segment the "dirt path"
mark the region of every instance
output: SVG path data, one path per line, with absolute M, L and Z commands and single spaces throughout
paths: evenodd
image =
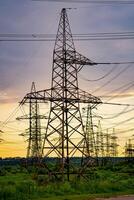
M 125 195 L 127 196 L 114 197 L 102 199 L 103 198 L 97 198 L 97 200 L 134 200 L 134 195 L 128 195 L 130 196 Z

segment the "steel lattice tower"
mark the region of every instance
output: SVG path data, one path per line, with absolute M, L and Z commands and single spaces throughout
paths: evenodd
M 132 139 L 128 139 L 128 142 L 126 142 L 125 151 L 125 156 L 130 158 L 134 157 L 134 145 Z
M 81 175 L 89 163 L 87 160 L 88 157 L 90 161 L 90 157 L 86 150 L 87 150 L 87 136 L 84 129 L 82 118 L 80 110 L 80 103 L 86 103 L 90 104 L 91 109 L 101 102 L 100 98 L 95 97 L 88 93 L 79 89 L 78 84 L 78 73 L 84 65 L 94 65 L 98 64 L 93 62 L 89 59 L 76 52 L 73 40 L 66 9 L 65 8 L 61 10 L 61 15 L 57 33 L 53 55 L 52 78 L 51 89 L 34 92 L 27 94 L 22 101 L 22 103 L 28 102 L 28 99 L 32 99 L 36 100 L 41 103 L 48 101 L 50 102 L 50 111 L 45 135 L 44 140 L 42 152 L 45 158 L 50 157 L 56 157 L 60 160 L 59 168 L 50 174 L 61 174 L 63 180 L 66 174 L 68 180 L 71 173 L 75 173 Z M 73 170 L 72 158 L 78 155 L 81 159 L 81 166 L 77 172 Z M 60 138 L 55 142 L 54 138 Z
M 39 106 L 36 99 L 30 99 L 29 106 L 30 104 L 30 110 L 29 114 L 30 112 L 29 121 L 30 125 L 29 126 L 29 141 L 27 153 L 27 157 L 29 157 L 40 158 L 41 156 L 42 145 L 41 136 L 40 117 L 39 119 Z M 31 92 L 36 92 L 36 90 L 34 82 L 32 83 Z
M 107 128 L 107 132 L 105 136 L 106 138 L 106 147 L 105 151 L 106 157 L 110 157 L 110 134 L 108 132 L 109 130 Z
M 88 149 L 87 147 L 87 152 L 90 156 L 95 157 L 97 158 L 96 149 L 95 135 L 94 130 L 93 118 L 92 111 L 92 107 L 91 109 L 90 104 L 88 104 L 87 108 L 84 108 L 85 111 L 86 109 L 86 121 L 85 128 L 85 132 L 87 136 L 87 143 L 88 141 L 87 145 Z
M 118 155 L 118 145 L 117 141 L 118 137 L 117 137 L 115 132 L 115 128 L 113 128 L 113 132 L 110 139 L 111 140 L 110 149 L 112 158 L 113 157 L 117 157 Z
M 24 116 L 16 118 L 19 120 L 23 120 L 25 119 L 29 120 L 29 127 L 27 131 L 23 134 L 26 138 L 27 137 L 28 146 L 27 149 L 27 158 L 34 158 L 35 160 L 39 160 L 40 157 L 41 159 L 42 149 L 42 145 L 41 128 L 40 121 L 39 106 L 37 100 L 38 99 L 29 98 L 28 102 L 29 104 L 29 115 Z M 36 92 L 35 84 L 33 81 L 31 88 L 31 93 Z

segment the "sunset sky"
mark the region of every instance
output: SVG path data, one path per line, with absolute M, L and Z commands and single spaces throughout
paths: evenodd
M 38 90 L 50 88 L 51 84 L 52 54 L 53 52 L 54 42 L 4 42 L 0 41 L 0 129 L 2 133 L 1 136 L 4 140 L 0 145 L 0 157 L 26 156 L 26 144 L 23 137 L 18 135 L 24 131 L 27 126 L 24 122 L 14 122 L 15 118 L 24 114 L 19 110 L 17 114 L 5 126 L 3 123 L 18 105 L 18 102 L 22 100 L 26 93 L 30 91 L 31 83 L 35 81 Z M 72 32 L 73 34 L 88 33 L 121 32 L 134 32 L 134 5 L 93 5 L 85 3 L 64 3 L 41 1 L 19 0 L 5 0 L 0 2 L 0 34 L 14 33 L 21 34 L 25 33 L 40 34 L 56 34 L 61 10 L 64 7 L 78 8 L 76 9 L 68 10 L 68 15 Z M 108 98 L 106 97 L 116 96 L 108 102 L 113 102 L 127 104 L 134 104 L 134 82 L 132 83 L 134 75 L 134 64 L 132 65 L 117 65 L 110 75 L 99 81 L 84 81 L 83 79 L 95 80 L 103 76 L 110 71 L 114 65 L 86 66 L 82 69 L 79 75 L 79 87 L 84 90 L 96 96 L 102 97 L 102 101 L 106 102 Z M 75 41 L 75 46 L 77 51 L 88 58 L 96 62 L 115 62 L 134 61 L 134 39 L 127 40 Z M 94 112 L 96 113 L 104 118 L 101 123 L 104 130 L 110 128 L 109 132 L 112 132 L 112 128 L 115 127 L 117 135 L 119 138 L 119 144 L 123 146 L 128 138 L 134 135 L 134 131 L 126 131 L 133 128 L 134 118 L 125 122 L 124 121 L 134 117 L 134 107 L 128 106 L 129 107 L 122 106 L 102 105 Z M 122 92 L 121 87 L 127 84 L 132 86 Z M 124 69 L 125 69 L 116 79 L 114 77 Z M 108 84 L 100 89 L 99 88 L 105 84 L 106 82 Z M 107 82 L 113 78 L 114 78 L 114 80 L 109 83 Z M 127 113 L 118 116 L 119 113 L 123 113 Z M 132 112 L 126 112 L 130 110 Z

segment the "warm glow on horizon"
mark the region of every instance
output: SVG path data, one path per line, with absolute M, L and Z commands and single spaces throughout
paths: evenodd
M 3 133 L 1 133 L 1 135 L 4 141 L 0 144 L 0 157 L 26 157 L 27 146 L 27 142 L 25 142 L 26 138 L 19 135 L 22 133 L 24 133 L 26 128 L 28 128 L 28 121 L 23 121 L 17 121 L 15 117 L 19 117 L 23 114 L 20 112 L 18 112 L 11 121 L 12 122 L 6 124 L 3 128 Z M 107 130 L 108 127 L 109 129 L 109 134 L 112 134 L 113 128 L 115 125 L 115 130 L 116 135 L 118 138 L 118 145 L 119 143 L 118 151 L 120 157 L 124 154 L 124 149 L 123 149 L 127 140 L 133 135 L 133 131 L 122 133 L 121 131 L 132 128 L 133 124 L 130 120 L 129 125 L 125 124 L 119 124 L 119 126 L 116 118 L 111 121 L 109 121 L 101 119 L 102 132 L 103 130 L 105 134 Z M 97 114 L 104 117 L 108 117 L 112 115 L 112 116 L 122 112 L 122 109 L 124 109 L 124 107 L 105 105 L 99 105 L 98 108 L 94 110 L 96 114 Z M 15 104 L 4 104 L 0 106 L 4 109 L 2 110 L 1 108 L 3 120 L 7 119 L 8 117 L 10 112 L 13 111 L 12 107 L 18 106 Z M 133 117 L 133 112 L 131 113 L 130 111 L 130 113 L 120 116 L 119 121 L 119 122 L 129 118 Z M 132 96 L 130 97 L 124 97 L 120 99 L 118 99 L 120 102 L 125 100 L 123 99 L 126 98 L 127 102 L 131 104 L 133 103 L 133 98 Z M 94 124 L 98 124 L 98 118 L 94 118 Z M 46 108 L 42 111 L 46 114 Z M 85 107 L 84 103 L 81 107 Z M 127 108 L 128 110 L 133 108 Z M 6 110 L 8 112 L 3 112 Z M 48 105 L 44 106 L 48 107 Z M 115 123 L 117 126 L 116 128 Z M 47 112 L 48 114 L 48 109 Z M 2 122 L 2 117 L 1 120 Z
M 37 90 L 42 90 L 51 88 L 51 83 L 54 41 L 40 42 L 16 42 L 2 41 L 0 47 L 0 136 L 3 140 L 0 144 L 0 157 L 26 157 L 27 145 L 26 138 L 20 135 L 26 131 L 29 127 L 28 121 L 15 120 L 19 117 L 23 116 L 25 112 L 28 113 L 28 106 L 26 106 L 25 111 L 21 109 L 17 109 L 12 117 L 12 112 L 17 108 L 20 102 L 26 94 L 30 92 L 32 81 L 36 82 Z M 63 7 L 74 7 L 73 3 L 64 2 L 60 3 L 45 2 L 41 4 L 36 5 L 37 2 L 21 2 L 15 1 L 15 3 L 10 1 L 4 2 L 0 2 L 1 34 L 6 33 L 27 34 L 31 34 L 35 40 L 37 34 L 56 34 L 60 16 L 60 12 Z M 126 104 L 130 104 L 134 105 L 134 84 L 133 80 L 134 70 L 134 64 L 108 65 L 101 64 L 93 66 L 89 65 L 84 66 L 78 75 L 79 88 L 97 97 L 100 97 L 103 102 Z M 126 5 L 125 11 L 122 5 L 116 7 L 112 6 L 103 6 L 99 7 L 99 13 L 95 5 L 85 8 L 78 4 L 77 9 L 67 10 L 69 20 L 72 33 L 84 39 L 86 35 L 97 33 L 106 35 L 106 33 L 133 32 L 133 22 L 134 16 L 133 7 Z M 81 40 L 74 41 L 76 51 L 88 58 L 97 63 L 134 61 L 134 40 L 119 39 L 113 40 L 93 40 Z M 108 105 L 101 104 L 97 106 L 93 111 L 93 116 L 98 115 L 92 119 L 96 127 L 100 118 L 103 133 L 105 134 L 108 128 L 111 135 L 114 127 L 119 144 L 119 154 L 123 155 L 126 141 L 134 135 L 133 125 L 134 121 L 134 106 Z M 50 106 L 46 104 L 40 114 L 48 114 Z M 44 129 L 43 134 L 45 133 L 45 128 L 47 124 L 47 119 L 43 125 Z M 86 106 L 82 104 L 81 109 Z

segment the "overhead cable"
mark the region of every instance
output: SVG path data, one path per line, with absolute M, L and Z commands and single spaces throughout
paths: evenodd
M 20 107 L 20 103 L 12 112 L 5 121 L 1 124 L 0 125 L 2 129 L 14 115 L 15 116 L 18 111 Z
M 129 86 L 121 91 L 119 91 L 121 92 L 109 98 L 107 101 L 108 102 L 113 99 L 117 97 L 120 97 L 120 93 L 121 94 L 134 86 L 134 82 L 133 84 Z
M 123 73 L 129 69 L 131 66 L 132 68 L 132 64 L 128 65 L 130 66 L 127 66 L 124 68 L 113 77 L 111 79 L 106 82 L 101 86 L 92 92 L 93 93 L 98 91 L 106 86 L 117 78 Z
M 119 93 L 123 91 L 121 89 L 127 89 L 127 90 L 134 86 L 134 81 L 131 81 L 119 87 L 119 88 L 117 88 L 110 91 L 110 92 L 105 93 L 100 96 L 99 96 L 100 98 L 104 98 L 108 96 L 109 97 L 108 95 L 113 93 L 119 91 Z M 115 96 L 110 96 L 110 98 Z M 128 86 L 128 87 L 127 86 Z M 126 87 L 127 87 L 127 88 Z M 120 90 L 121 90 L 121 91 Z M 124 91 L 124 90 L 123 90 Z
M 97 40 L 111 40 L 130 39 L 134 39 L 134 31 L 123 31 L 121 32 L 107 32 L 89 33 L 78 33 L 72 34 L 73 37 L 75 41 L 80 41 Z M 51 41 L 55 41 L 56 35 L 57 34 L 49 34 L 29 33 L 0 33 L 0 41 L 32 41 L 40 41 L 44 42 Z
M 116 68 L 116 66 L 113 66 L 112 69 L 111 69 L 104 75 L 99 78 L 95 79 L 89 79 L 85 78 L 82 74 L 80 74 L 80 78 L 86 81 L 90 81 L 88 82 L 95 81 L 99 81 L 105 78 L 111 74 Z
M 35 39 L 31 38 L 27 39 L 28 38 L 24 39 L 26 38 L 22 39 L 24 38 L 12 38 L 14 39 L 10 38 L 0 38 L 0 42 L 55 42 L 55 38 L 53 39 L 49 38 L 51 39 L 47 38 L 38 38 L 40 39 L 36 38 Z M 134 36 L 129 36 L 131 37 L 98 37 L 90 38 L 92 37 L 84 38 L 75 38 L 72 40 L 77 41 L 99 41 L 108 40 L 106 41 L 110 40 L 108 41 L 113 40 L 133 40 L 134 38 Z
M 130 112 L 134 110 L 134 108 L 129 110 L 130 111 L 127 110 L 129 106 L 127 106 L 122 110 L 124 111 L 120 111 L 122 112 L 116 114 L 116 115 L 109 117 L 103 117 L 102 116 L 103 120 L 108 119 L 114 119 L 128 112 Z
M 118 103 L 110 102 L 112 103 L 106 102 L 102 102 L 102 104 L 109 105 L 113 105 L 117 106 L 115 105 L 120 106 L 132 106 L 133 108 L 134 104 L 128 104 L 122 103 Z M 100 105 L 101 105 L 101 104 L 100 103 Z
M 130 118 L 129 118 L 125 120 L 121 121 L 117 123 L 113 126 L 108 128 L 109 129 L 115 128 L 116 127 L 122 124 L 124 125 L 126 123 L 133 120 L 134 118 L 134 117 Z M 102 131 L 106 130 L 108 129 L 105 129 Z
M 101 32 L 85 33 L 75 33 L 71 35 L 74 37 L 113 37 L 117 36 L 120 37 L 125 36 L 129 37 L 130 36 L 134 36 L 134 31 L 124 31 L 120 32 Z M 46 38 L 48 39 L 52 38 L 56 38 L 56 34 L 50 33 L 0 33 L 0 37 L 5 38 L 43 38 L 41 39 Z

